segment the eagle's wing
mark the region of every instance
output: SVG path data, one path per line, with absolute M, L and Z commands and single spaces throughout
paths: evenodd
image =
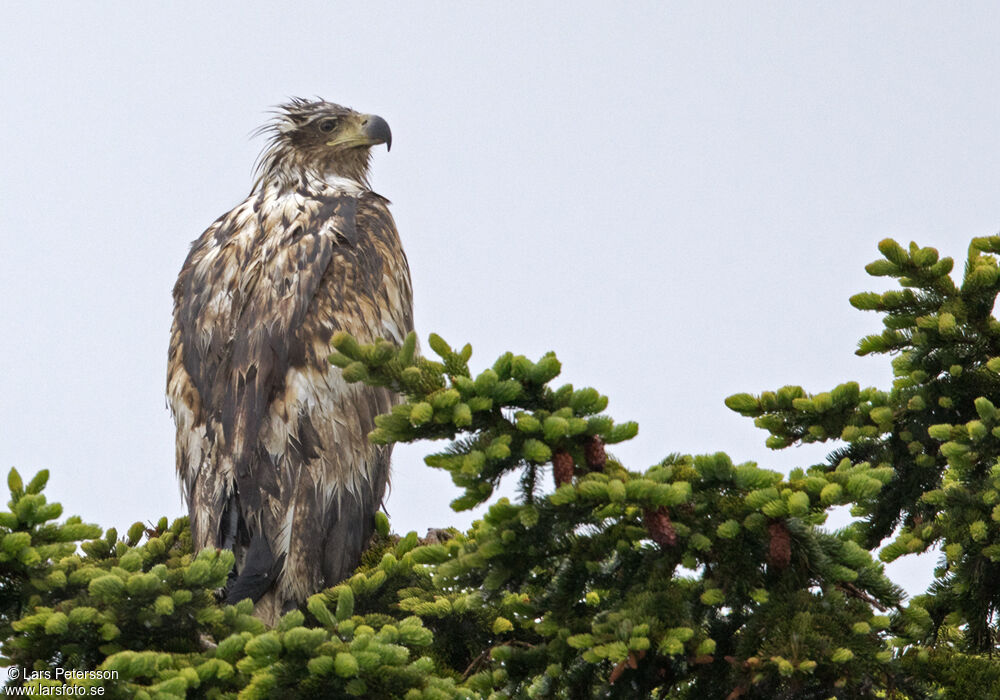
M 341 580 L 355 568 L 374 525 L 374 514 L 382 500 L 388 477 L 390 448 L 368 445 L 367 434 L 374 429 L 374 417 L 389 410 L 398 399 L 389 390 L 344 382 L 340 370 L 328 362 L 331 335 L 340 329 L 349 332 L 361 342 L 371 342 L 380 336 L 400 344 L 412 327 L 412 296 L 407 263 L 385 200 L 369 193 L 358 198 L 353 228 L 336 228 L 336 243 L 302 327 L 305 361 L 288 365 L 280 393 L 275 394 L 261 438 L 265 450 L 278 467 L 280 478 L 277 494 L 267 493 L 262 510 L 262 528 L 272 540 L 273 551 L 287 556 L 279 588 L 279 599 L 300 601 L 321 587 Z
M 275 557 L 287 556 L 278 594 L 285 601 L 302 599 L 325 581 L 345 575 L 354 566 L 371 529 L 372 516 L 383 496 L 388 470 L 388 449 L 369 447 L 366 438 L 376 415 L 391 408 L 393 395 L 382 389 L 346 384 L 327 360 L 332 333 L 343 328 L 365 342 L 381 336 L 399 342 L 412 327 L 411 292 L 407 263 L 385 200 L 369 192 L 331 192 L 270 203 L 260 194 L 215 223 L 194 246 L 175 289 L 176 304 L 168 387 L 178 426 L 178 468 L 187 492 L 196 546 L 235 546 L 238 556 L 254 534 L 265 534 Z

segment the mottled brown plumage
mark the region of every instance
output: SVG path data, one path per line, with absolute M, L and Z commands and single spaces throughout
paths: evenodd
M 189 508 L 195 548 L 232 548 L 237 556 L 237 575 L 229 592 L 259 598 L 257 613 L 267 621 L 352 572 L 372 531 L 374 514 L 384 496 L 391 449 L 369 445 L 366 436 L 374 427 L 374 417 L 390 409 L 397 399 L 387 390 L 344 382 L 338 369 L 327 363 L 331 334 L 344 329 L 364 343 L 382 337 L 400 343 L 413 326 L 409 270 L 386 200 L 368 189 L 367 172 L 371 145 L 391 142 L 385 121 L 328 103 L 296 100 L 282 107 L 267 130 L 272 138 L 258 165 L 258 177 L 248 199 L 214 222 L 194 243 L 174 288 L 174 319 L 170 340 L 167 393 L 177 428 L 177 470 Z

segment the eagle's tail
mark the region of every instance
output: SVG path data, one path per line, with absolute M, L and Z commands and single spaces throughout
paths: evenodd
M 227 604 L 234 604 L 246 598 L 251 598 L 255 604 L 270 589 L 283 567 L 285 555 L 275 558 L 265 537 L 261 535 L 253 535 L 251 539 L 242 568 L 228 586 L 226 600 Z

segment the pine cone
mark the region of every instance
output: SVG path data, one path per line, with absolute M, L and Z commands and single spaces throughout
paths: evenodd
M 767 559 L 769 564 L 779 569 L 784 569 L 789 565 L 791 557 L 791 543 L 790 534 L 784 522 L 779 521 L 769 525 L 769 532 L 770 538 Z
M 651 539 L 662 547 L 672 547 L 676 544 L 677 536 L 666 508 L 662 507 L 654 511 L 646 510 L 644 517 L 644 523 L 650 535 Z
M 613 670 L 609 677 L 609 683 L 614 684 L 620 678 L 626 667 L 634 670 L 638 668 L 638 660 L 644 658 L 646 653 L 643 649 L 637 653 L 633 651 L 629 653 L 628 657 L 617 664 Z
M 565 484 L 571 483 L 574 475 L 574 464 L 572 456 L 564 450 L 558 450 L 552 456 L 554 482 L 557 488 Z
M 585 444 L 585 455 L 588 466 L 592 469 L 603 469 L 607 460 L 605 448 L 603 441 L 600 437 L 595 435 L 588 438 Z

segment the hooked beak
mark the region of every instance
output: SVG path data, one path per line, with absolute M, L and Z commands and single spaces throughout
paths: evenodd
M 370 146 L 385 143 L 388 151 L 391 147 L 392 135 L 387 122 L 378 115 L 360 115 L 353 129 L 349 128 L 333 140 L 327 142 L 327 146 L 342 146 L 347 147 Z
M 368 138 L 371 145 L 383 143 L 387 144 L 387 151 L 391 150 L 392 135 L 389 126 L 385 120 L 379 116 L 375 115 L 368 115 L 362 119 L 362 133 Z

